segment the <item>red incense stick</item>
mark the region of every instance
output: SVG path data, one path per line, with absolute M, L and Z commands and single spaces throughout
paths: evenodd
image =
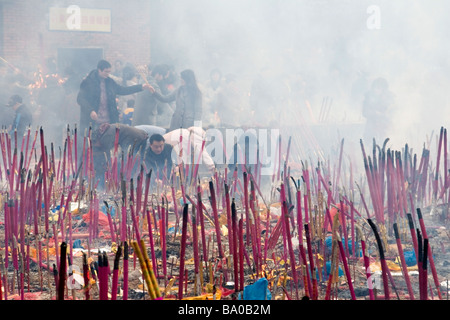
M 65 242 L 62 242 L 60 247 L 61 249 L 60 267 L 59 270 L 58 291 L 58 300 L 64 300 L 64 296 L 66 276 L 66 266 L 67 256 L 66 254 L 67 250 L 67 246 Z
M 151 219 L 150 214 L 150 210 L 147 209 L 146 211 L 147 221 L 149 236 L 149 241 L 151 250 L 152 264 L 154 274 L 157 275 L 157 265 L 156 261 L 154 245 L 153 234 Z
M 89 272 L 89 268 L 87 260 L 87 257 L 85 252 L 83 252 L 83 272 L 84 286 L 85 300 L 90 300 L 90 285 Z
M 232 252 L 233 244 L 233 238 L 234 234 L 233 232 L 232 221 L 231 204 L 228 184 L 224 181 L 224 186 L 225 206 L 227 218 L 228 236 L 228 242 L 230 250 L 230 253 L 233 254 Z
M 342 243 L 342 241 L 338 238 L 337 240 L 339 248 L 340 254 L 341 259 L 343 263 L 349 289 L 352 299 L 352 300 L 356 300 L 356 298 L 354 290 L 350 272 L 347 261 L 344 249 Z
M 232 211 L 231 215 L 232 219 L 232 225 L 233 241 L 231 245 L 232 245 L 233 262 L 234 267 L 233 270 L 234 270 L 234 274 L 235 292 L 239 292 L 240 291 L 238 278 L 239 280 L 238 265 L 238 246 L 237 217 L 236 206 L 233 198 L 233 200 L 231 206 L 231 211 Z
M 362 231 L 358 226 L 357 228 L 357 232 L 359 235 L 361 243 L 361 246 L 364 263 L 366 274 L 367 279 L 367 283 L 369 294 L 370 300 L 375 300 L 373 288 L 372 281 L 371 279 L 372 275 L 370 268 L 370 263 L 369 254 L 367 250 L 366 249 L 366 243 Z
M 290 228 L 289 221 L 288 211 L 286 201 L 284 201 L 283 204 L 283 220 L 285 224 L 286 231 L 286 235 L 288 246 L 290 261 L 291 267 L 291 271 L 294 281 L 295 288 L 296 292 L 296 298 L 298 299 L 299 296 L 298 291 L 298 285 L 297 272 L 295 264 L 296 264 L 292 243 Z
M 216 232 L 217 244 L 219 252 L 219 256 L 220 258 L 224 257 L 222 246 L 221 235 L 220 226 L 218 217 L 218 213 L 216 200 L 216 196 L 213 183 L 212 181 L 209 181 L 209 187 L 211 200 L 211 204 L 213 212 L 215 228 Z
M 427 260 L 429 249 L 428 239 L 426 238 L 424 238 L 423 247 L 423 264 L 422 268 L 423 276 L 422 275 L 423 283 L 423 300 L 428 300 L 428 293 L 427 295 L 428 289 L 428 277 L 427 266 L 428 258 Z
M 408 292 L 411 300 L 414 300 L 414 295 L 411 284 L 408 271 L 405 260 L 401 240 L 399 234 L 397 223 L 394 223 L 393 226 L 396 242 L 398 250 L 402 268 L 406 284 L 407 284 Z
M 309 260 L 311 272 L 312 284 L 312 298 L 313 300 L 317 300 L 318 296 L 317 285 L 317 280 L 315 267 L 313 254 L 312 249 L 311 238 L 308 224 L 304 224 L 305 231 L 305 235 L 307 243 L 307 247 Z
M 417 260 L 419 256 L 418 243 L 415 229 L 413 220 L 412 215 L 408 213 L 407 215 L 408 223 L 412 240 L 417 262 L 419 261 Z
M 432 252 L 430 248 L 426 248 L 428 254 L 429 255 L 423 259 L 429 259 L 430 266 L 434 280 L 439 299 L 443 299 L 441 294 L 439 281 L 436 270 L 433 257 Z M 421 210 L 420 208 L 417 208 L 417 213 L 422 233 L 424 238 L 427 239 L 427 246 L 428 244 L 428 237 L 426 229 Z
M 242 218 L 240 218 L 238 224 L 239 247 L 239 278 L 240 282 L 239 286 L 241 291 L 244 290 L 244 256 L 245 250 L 243 236 L 243 222 Z
M 111 294 L 111 300 L 116 300 L 117 298 L 118 285 L 119 271 L 119 267 L 120 259 L 122 252 L 121 246 L 119 245 L 115 255 L 113 271 L 113 276 Z
M 191 220 L 192 224 L 193 247 L 194 259 L 194 270 L 196 277 L 199 272 L 199 264 L 198 243 L 198 229 L 196 213 L 196 206 L 192 204 L 192 216 Z M 198 207 L 198 202 L 197 204 L 197 209 Z
M 379 234 L 375 225 L 371 219 L 367 219 L 368 222 L 372 229 L 374 233 L 379 251 L 380 261 L 381 262 L 382 274 L 384 288 L 385 296 L 385 297 L 388 301 L 390 296 L 389 291 L 388 280 L 387 267 L 385 259 L 384 251 L 381 240 Z
M 167 283 L 167 249 L 166 242 L 167 236 L 166 238 L 167 230 L 167 221 L 166 212 L 164 204 L 164 197 L 162 198 L 161 215 L 161 225 L 160 234 L 161 238 L 162 260 L 163 273 L 164 281 L 165 286 Z
M 208 252 L 206 244 L 206 233 L 204 220 L 203 207 L 202 199 L 201 194 L 201 187 L 198 183 L 197 190 L 197 196 L 198 210 L 198 214 L 200 222 L 201 233 L 203 252 L 203 257 L 205 264 L 206 269 L 208 265 Z
M 188 208 L 188 204 L 185 204 L 183 210 L 182 232 L 181 246 L 180 259 L 179 283 L 178 288 L 178 299 L 182 301 L 183 295 L 183 280 L 184 274 L 185 252 L 186 246 L 187 232 Z
M 129 252 L 128 245 L 126 241 L 123 242 L 124 246 L 124 256 L 123 269 L 124 267 L 123 276 L 123 300 L 128 300 L 128 276 L 129 278 L 128 270 L 129 266 L 128 264 Z

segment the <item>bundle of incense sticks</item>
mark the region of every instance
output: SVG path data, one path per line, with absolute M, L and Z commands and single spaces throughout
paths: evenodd
M 145 249 L 144 242 L 141 242 L 140 245 L 136 241 L 132 241 L 132 245 L 135 253 L 138 257 L 145 282 L 149 294 L 152 300 L 158 299 L 160 298 L 160 294 L 158 285 L 157 285 L 155 276 L 154 276 L 152 267 L 148 264 L 149 262 L 148 257 L 146 257 L 146 251 Z M 143 249 L 139 246 L 144 246 Z

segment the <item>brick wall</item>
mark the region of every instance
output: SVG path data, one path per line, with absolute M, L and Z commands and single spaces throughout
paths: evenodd
M 150 1 L 144 0 L 121 1 L 115 0 L 98 0 L 94 2 L 85 0 L 57 1 L 43 0 L 35 1 L 27 0 L 3 1 L 3 57 L 13 64 L 19 67 L 32 68 L 36 65 L 44 63 L 49 58 L 57 58 L 58 48 L 103 48 L 104 58 L 112 62 L 118 58 L 136 65 L 150 63 L 150 25 L 149 21 Z M 111 9 L 111 33 L 75 31 L 49 31 L 49 8 L 53 6 L 64 8 L 74 4 L 81 8 L 100 9 Z

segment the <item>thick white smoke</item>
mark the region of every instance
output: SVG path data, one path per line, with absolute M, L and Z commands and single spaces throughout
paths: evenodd
M 446 15 L 449 4 L 445 1 L 306 1 L 213 0 L 170 1 L 153 1 L 153 32 L 152 58 L 154 62 L 173 63 L 179 69 L 186 67 L 194 69 L 202 80 L 206 80 L 212 68 L 217 67 L 224 73 L 236 73 L 244 86 L 249 87 L 256 74 L 264 70 L 273 83 L 272 90 L 278 90 L 281 79 L 291 79 L 298 75 L 306 79 L 308 87 L 311 91 L 311 102 L 313 111 L 318 118 L 325 97 L 333 98 L 327 120 L 329 125 L 347 123 L 362 123 L 366 120 L 361 116 L 362 92 L 358 92 L 352 97 L 352 87 L 360 77 L 365 79 L 367 89 L 373 80 L 379 77 L 385 78 L 395 98 L 395 104 L 391 115 L 393 124 L 388 135 L 393 146 L 400 148 L 406 142 L 420 147 L 427 135 L 446 125 L 447 103 L 445 89 L 449 82 L 447 74 L 448 64 L 447 51 L 448 25 Z M 359 142 L 361 132 L 348 138 Z

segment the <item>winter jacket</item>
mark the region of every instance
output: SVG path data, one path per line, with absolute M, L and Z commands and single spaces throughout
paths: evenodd
M 100 102 L 100 82 L 101 80 L 98 74 L 98 70 L 96 69 L 91 71 L 85 79 L 81 83 L 79 92 L 77 97 L 77 101 L 80 106 L 80 128 L 84 134 L 85 128 L 88 128 L 90 123 L 94 124 L 94 120 L 91 119 L 90 115 L 92 111 L 98 113 Z M 105 79 L 105 83 L 107 99 L 107 106 L 109 113 L 110 123 L 119 123 L 119 112 L 117 107 L 116 96 L 119 95 L 128 95 L 142 91 L 142 84 L 125 87 L 118 84 L 112 79 L 109 77 Z
M 173 113 L 172 109 L 169 104 L 156 99 L 155 95 L 145 90 L 143 93 L 137 96 L 135 106 L 132 125 L 134 126 L 141 125 L 148 125 L 161 126 L 168 127 L 170 121 L 170 117 Z M 156 91 L 161 94 L 160 88 L 156 80 L 152 77 L 148 75 L 147 81 Z M 163 119 L 167 120 L 163 123 Z M 164 115 L 168 114 L 168 116 Z
M 173 162 L 172 156 L 173 152 L 173 146 L 165 142 L 163 151 L 159 154 L 155 154 L 149 146 L 146 150 L 145 156 L 144 158 L 147 169 L 151 168 L 155 177 L 157 176 L 159 170 L 159 179 L 162 179 L 163 175 L 166 175 L 169 179 L 172 170 Z
M 169 131 L 181 128 L 188 128 L 194 126 L 194 121 L 201 121 L 202 117 L 202 98 L 200 94 L 196 95 L 189 91 L 186 86 L 182 86 L 165 96 L 163 96 L 157 92 L 154 93 L 154 96 L 159 100 L 165 102 L 170 102 L 175 101 L 176 103 L 175 110 L 171 120 Z

